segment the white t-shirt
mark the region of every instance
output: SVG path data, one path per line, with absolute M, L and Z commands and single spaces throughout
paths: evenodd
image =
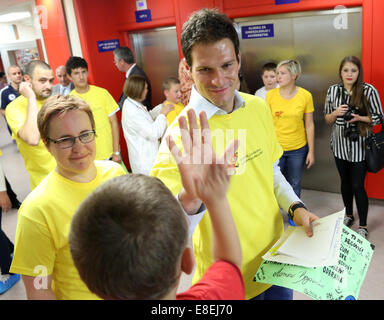
M 264 99 L 266 98 L 266 95 L 269 90 L 266 90 L 264 85 L 263 87 L 257 90 L 254 95 L 260 97 Z M 277 83 L 276 88 L 280 86 Z

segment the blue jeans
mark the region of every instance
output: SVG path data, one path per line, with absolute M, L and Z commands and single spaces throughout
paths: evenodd
M 303 169 L 308 151 L 308 145 L 305 146 L 296 150 L 284 151 L 284 152 L 279 161 L 279 166 L 282 173 L 288 182 L 292 187 L 296 195 L 300 198 L 301 190 L 301 182 L 303 171 Z
M 293 290 L 291 289 L 275 285 L 274 285 L 259 295 L 249 300 L 293 300 Z

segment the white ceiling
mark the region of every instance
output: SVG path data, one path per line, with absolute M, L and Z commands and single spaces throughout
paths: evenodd
M 24 10 L 30 11 L 31 9 L 31 1 L 29 0 L 0 0 L 0 14 L 3 14 L 18 11 L 26 11 Z

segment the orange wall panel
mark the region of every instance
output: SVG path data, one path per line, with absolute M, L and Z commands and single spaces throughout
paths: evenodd
M 384 30 L 384 22 L 383 18 L 384 14 L 384 2 L 377 0 L 366 1 L 371 11 L 369 24 L 371 27 L 371 44 L 370 57 L 371 64 L 364 67 L 369 67 L 371 75 L 370 81 L 378 91 L 380 96 L 383 108 L 384 94 L 384 68 L 381 62 L 384 56 L 384 43 L 382 40 L 382 30 Z M 371 198 L 384 199 L 384 169 L 375 174 L 368 173 L 366 180 L 366 187 L 368 195 Z

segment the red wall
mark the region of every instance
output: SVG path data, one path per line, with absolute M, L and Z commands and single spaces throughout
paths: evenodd
M 43 26 L 42 31 L 49 64 L 54 71 L 58 66 L 63 65 L 71 54 L 71 51 L 67 32 L 65 19 L 62 4 L 60 0 L 36 0 L 36 5 L 44 6 L 48 14 L 47 17 L 47 24 Z
M 75 7 L 84 57 L 89 62 L 91 74 L 91 80 L 110 91 L 117 100 L 121 92 L 123 75 L 113 65 L 113 52 L 97 53 L 96 40 L 120 39 L 120 44 L 130 46 L 127 34 L 130 31 L 167 26 L 176 26 L 177 36 L 180 37 L 182 25 L 193 11 L 203 7 L 216 7 L 233 18 L 280 13 L 313 10 L 332 9 L 338 5 L 343 5 L 347 7 L 363 6 L 362 47 L 362 59 L 366 81 L 373 84 L 384 98 L 384 67 L 381 62 L 384 52 L 384 41 L 382 41 L 381 31 L 384 30 L 384 1 L 380 0 L 302 0 L 298 3 L 283 5 L 275 5 L 275 0 L 195 0 L 191 1 L 179 0 L 147 0 L 147 6 L 151 10 L 152 22 L 135 23 L 136 0 L 73 0 Z M 377 174 L 368 174 L 366 182 L 369 197 L 384 199 L 384 170 Z M 47 49 L 49 58 L 54 51 Z

